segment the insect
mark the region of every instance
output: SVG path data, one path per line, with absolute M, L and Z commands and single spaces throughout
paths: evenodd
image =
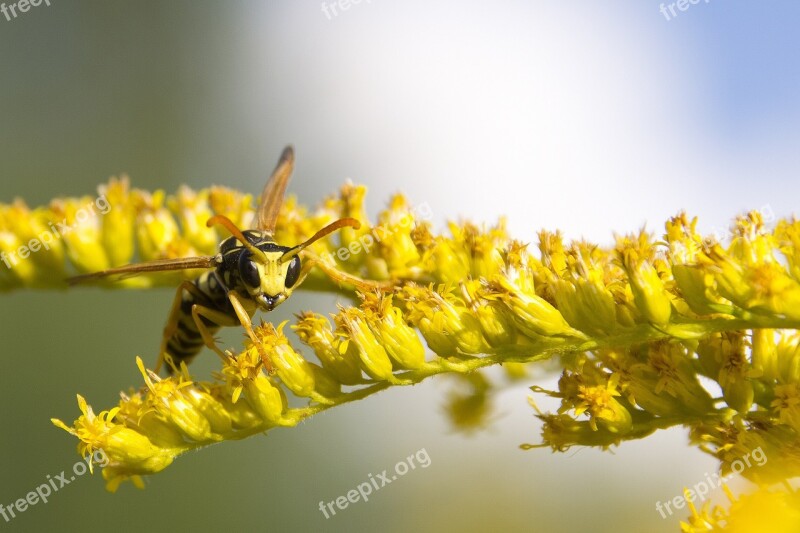
M 303 281 L 313 266 L 317 266 L 336 283 L 351 285 L 363 290 L 378 286 L 375 282 L 367 281 L 339 270 L 305 250 L 309 245 L 344 227 L 360 228 L 360 222 L 352 218 L 342 218 L 324 227 L 303 243 L 290 247 L 276 243 L 273 235 L 286 188 L 294 167 L 294 150 L 289 145 L 283 151 L 277 165 L 263 191 L 255 217 L 256 229 L 242 231 L 229 219 L 221 215 L 212 216 L 207 222 L 207 227 L 222 226 L 232 235 L 222 242 L 216 255 L 152 261 L 122 266 L 68 279 L 71 284 L 86 282 L 114 276 L 122 278 L 145 273 L 193 269 L 210 269 L 193 280 L 184 282 L 178 287 L 163 334 L 156 372 L 168 360 L 167 370 L 170 374 L 182 361 L 189 362 L 205 345 L 226 360 L 226 355 L 217 345 L 213 336 L 220 327 L 242 325 L 256 346 L 261 350 L 252 327 L 252 318 L 258 309 L 267 312 L 284 302 Z M 267 355 L 261 351 L 260 355 L 266 371 L 272 372 L 273 368 Z

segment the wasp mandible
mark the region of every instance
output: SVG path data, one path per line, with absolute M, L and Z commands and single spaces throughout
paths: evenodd
M 184 361 L 188 363 L 205 345 L 226 360 L 226 355 L 216 344 L 213 335 L 221 327 L 242 325 L 255 345 L 260 347 L 252 327 L 252 318 L 257 310 L 270 311 L 287 299 L 303 281 L 313 266 L 317 266 L 335 282 L 348 284 L 364 290 L 378 285 L 337 269 L 313 257 L 301 259 L 304 250 L 313 243 L 344 227 L 360 228 L 360 222 L 352 218 L 342 218 L 324 227 L 303 243 L 291 247 L 283 246 L 275 242 L 273 235 L 287 185 L 294 167 L 294 150 L 290 145 L 283 151 L 276 167 L 264 188 L 255 217 L 256 229 L 241 231 L 228 217 L 216 215 L 207 220 L 207 227 L 222 226 L 232 235 L 220 244 L 218 255 L 158 260 L 122 266 L 69 279 L 72 284 L 113 276 L 131 276 L 145 273 L 192 269 L 213 269 L 190 281 L 185 281 L 178 287 L 163 334 L 159 358 L 156 368 L 157 373 L 167 357 L 170 361 L 166 368 L 170 373 Z M 274 371 L 269 358 L 262 350 L 261 358 L 267 372 Z

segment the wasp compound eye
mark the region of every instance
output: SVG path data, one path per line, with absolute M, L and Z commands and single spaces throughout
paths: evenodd
M 241 279 L 247 286 L 255 288 L 260 286 L 260 275 L 256 263 L 252 260 L 252 256 L 248 253 L 242 253 L 239 258 L 238 265 L 239 272 Z
M 301 264 L 299 256 L 294 256 L 291 260 L 288 267 L 286 276 L 285 281 L 285 286 L 287 289 L 292 287 L 297 281 L 299 277 L 301 268 Z

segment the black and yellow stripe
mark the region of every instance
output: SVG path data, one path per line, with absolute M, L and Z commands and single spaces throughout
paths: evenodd
M 192 307 L 196 304 L 223 312 L 235 319 L 236 315 L 227 297 L 227 291 L 219 282 L 217 271 L 211 271 L 203 274 L 195 280 L 191 282 L 203 296 L 203 297 L 183 289 L 179 316 L 175 333 L 167 340 L 166 345 L 167 352 L 172 358 L 176 367 L 182 362 L 189 363 L 194 356 L 201 351 L 204 346 L 204 342 L 192 315 Z M 219 330 L 221 326 L 204 317 L 200 317 L 209 332 L 213 335 Z

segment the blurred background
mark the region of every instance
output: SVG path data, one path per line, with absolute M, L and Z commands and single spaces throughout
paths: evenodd
M 257 194 L 285 143 L 295 144 L 298 165 L 289 191 L 313 205 L 350 178 L 369 187 L 368 208 L 374 216 L 396 190 L 406 193 L 413 204 L 428 202 L 438 229 L 450 218 L 492 223 L 506 215 L 512 235 L 535 244 L 538 228 L 561 229 L 568 236 L 610 244 L 615 232 L 662 231 L 665 219 L 683 209 L 700 217 L 700 229 L 722 235 L 734 215 L 755 208 L 778 217 L 796 212 L 800 188 L 800 68 L 797 2 L 700 1 L 683 11 L 653 1 L 589 3 L 447 0 L 253 1 L 51 0 L 9 19 L 0 14 L 0 202 L 20 197 L 35 206 L 57 196 L 96 195 L 96 185 L 125 172 L 135 187 L 173 191 L 183 182 L 195 188 L 221 184 Z M 545 449 L 520 451 L 519 444 L 539 442 L 540 424 L 526 401 L 529 384 L 553 385 L 555 377 L 544 373 L 499 392 L 488 429 L 470 436 L 454 431 L 442 407 L 454 383 L 446 377 L 396 390 L 316 416 L 299 427 L 187 454 L 139 490 L 127 485 L 111 496 L 98 476 L 83 476 L 1 526 L 11 531 L 73 530 L 92 531 L 274 530 L 279 531 L 677 531 L 681 514 L 662 519 L 654 507 L 716 471 L 716 463 L 688 445 L 686 431 L 672 430 L 605 452 L 583 448 L 556 455 Z M 78 461 L 74 439 L 50 424 L 50 416 L 72 421 L 78 414 L 74 393 L 83 394 L 98 410 L 115 404 L 119 390 L 141 383 L 133 357 L 154 361 L 173 290 L 140 292 L 82 289 L 59 292 L 21 291 L 0 295 L 0 425 L 0 503 L 7 506 Z M 330 501 L 423 448 L 431 463 L 326 520 L 318 502 Z M 278 322 L 301 310 L 334 311 L 336 298 L 300 293 L 267 317 Z M 192 370 L 207 377 L 217 361 L 206 351 Z M 241 330 L 223 334 L 223 345 L 239 346 Z

